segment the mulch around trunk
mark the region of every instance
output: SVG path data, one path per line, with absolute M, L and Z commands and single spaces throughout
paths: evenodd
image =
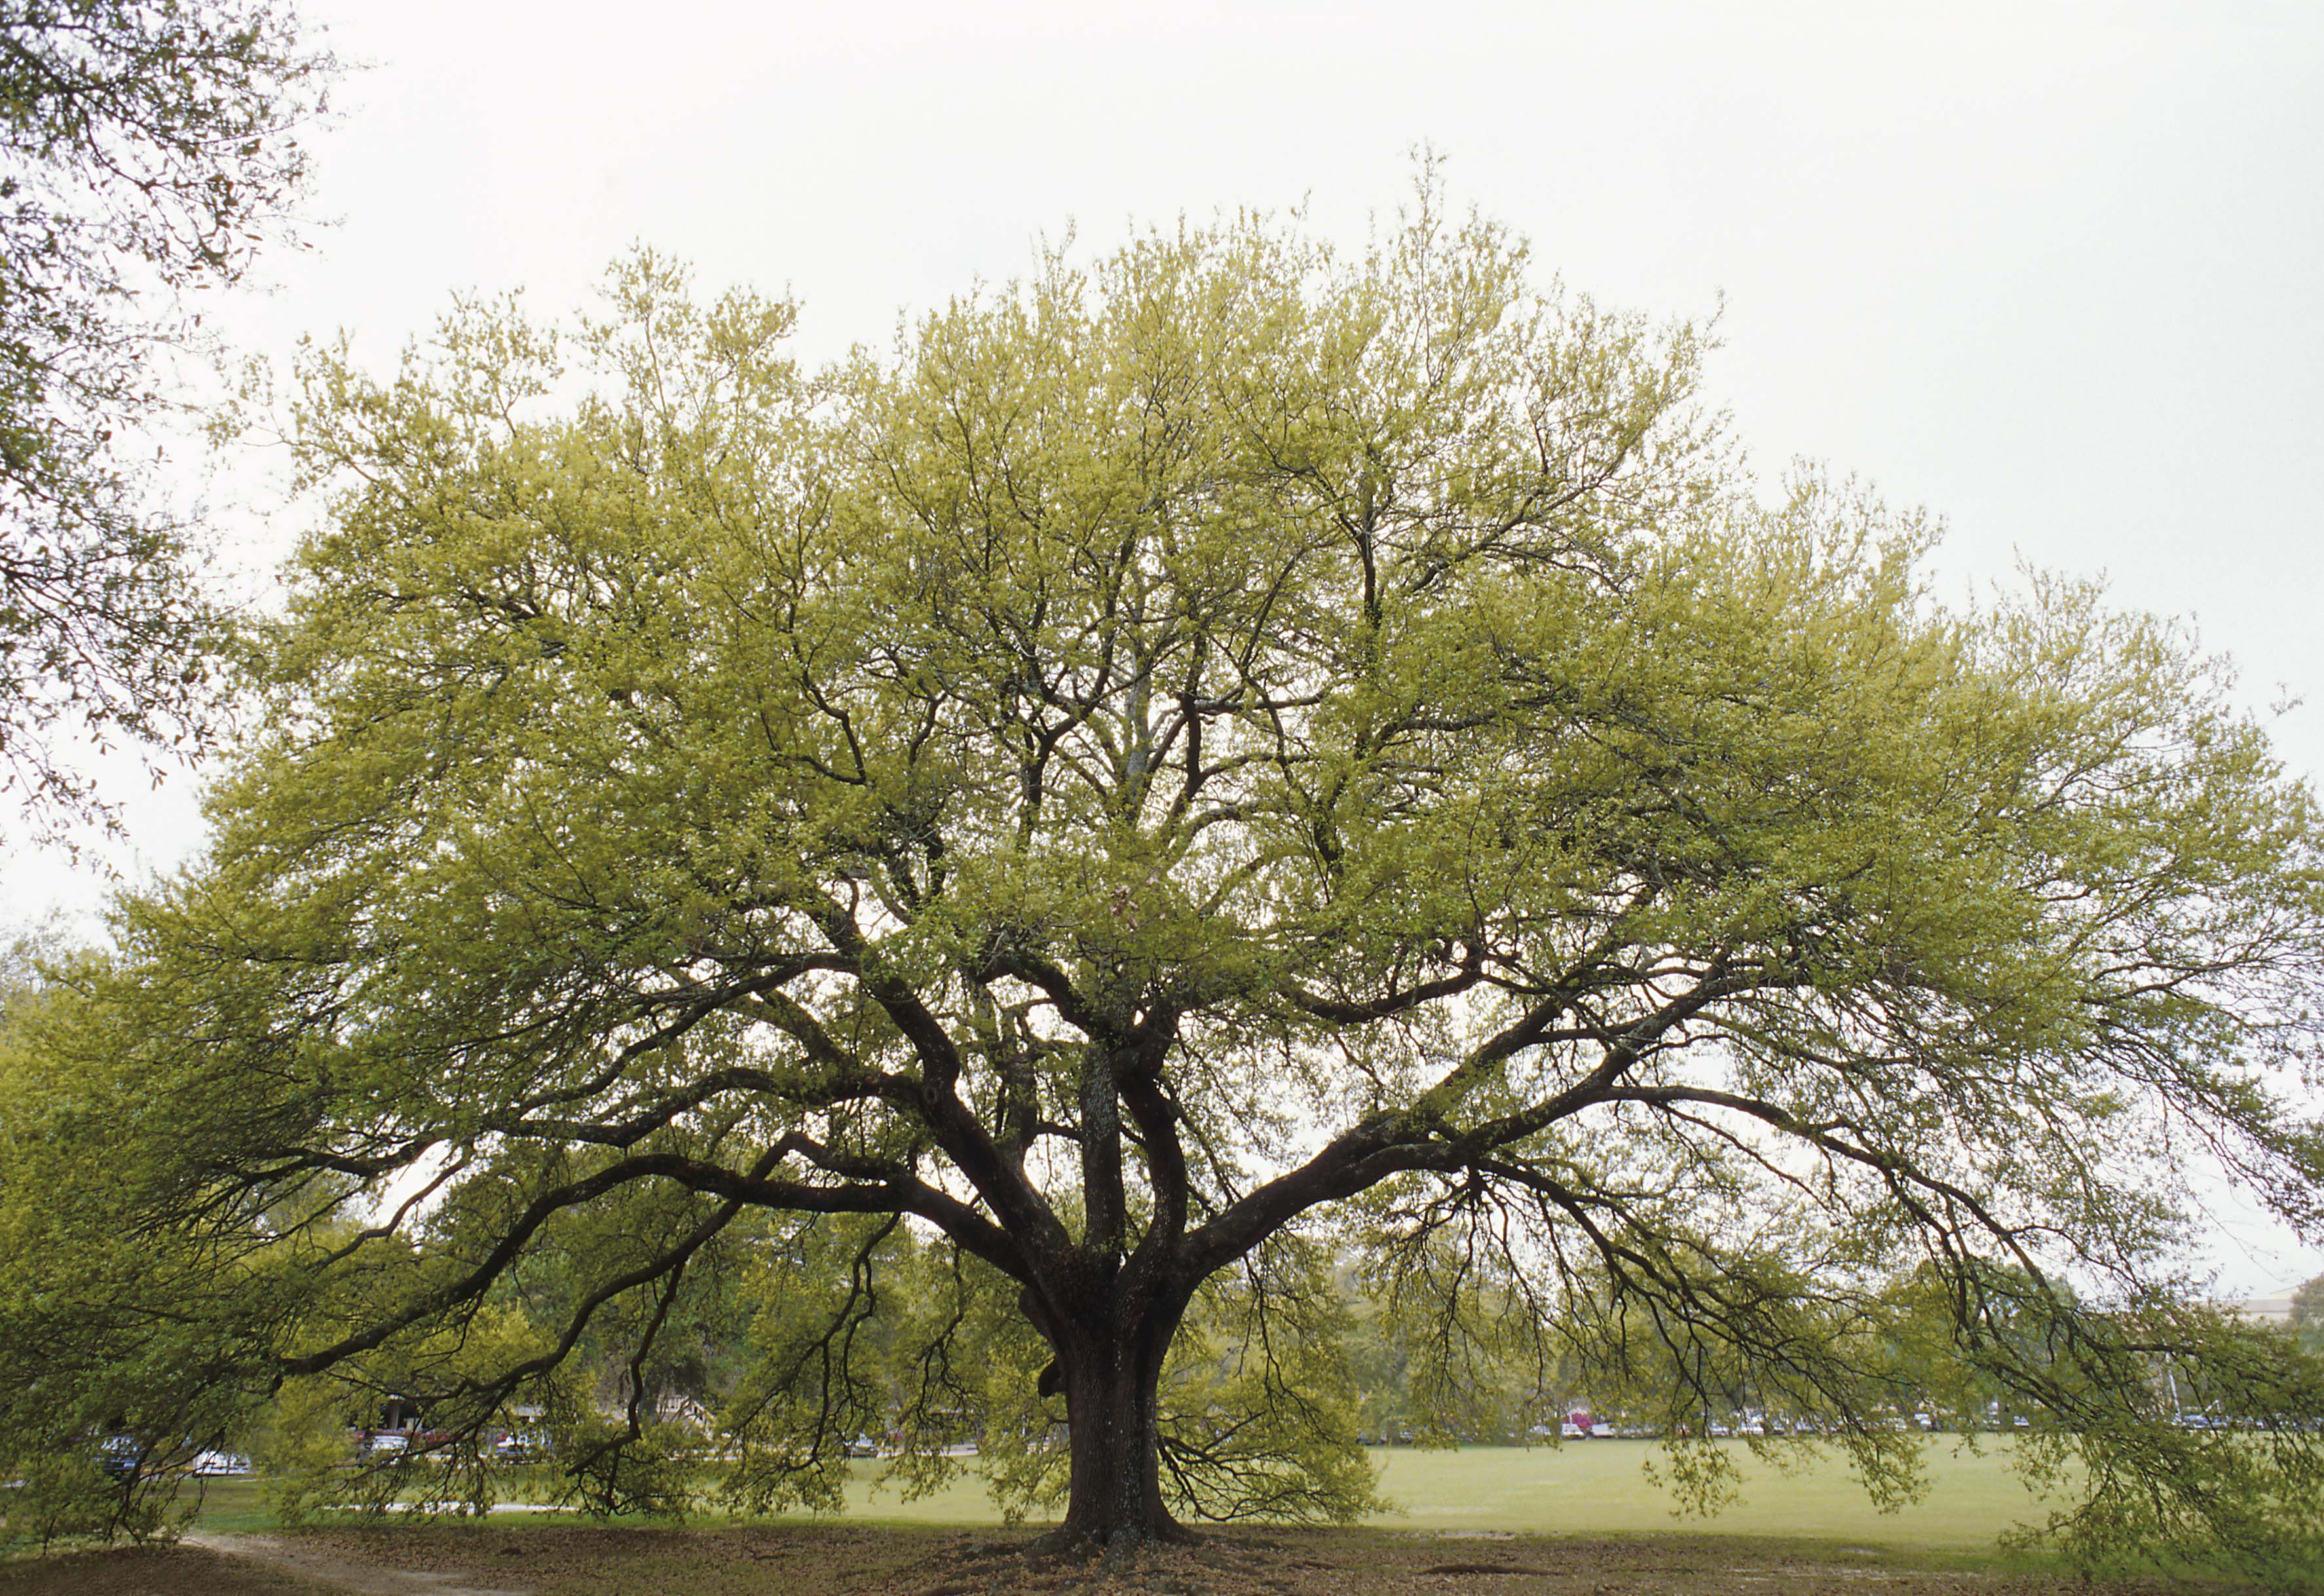
M 435 1524 L 205 1536 L 203 1545 L 87 1554 L 0 1565 L 0 1596 L 321 1596 L 322 1592 L 520 1593 L 528 1596 L 2120 1596 L 2189 1588 L 2145 1582 L 2088 1583 L 2067 1576 L 1917 1568 L 1909 1554 L 1887 1548 L 1801 1545 L 1746 1538 L 1683 1536 L 1601 1540 L 1358 1530 L 1220 1529 L 1194 1545 L 1145 1548 L 1125 1564 L 1028 1554 L 1031 1533 L 842 1525 L 696 1529 Z

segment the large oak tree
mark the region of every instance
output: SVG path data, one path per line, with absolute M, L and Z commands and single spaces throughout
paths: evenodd
M 896 348 L 808 377 L 781 354 L 791 309 L 737 294 L 704 307 L 650 258 L 619 272 L 605 313 L 564 341 L 501 309 L 468 308 L 386 383 L 327 353 L 309 370 L 300 447 L 330 512 L 299 556 L 266 685 L 272 715 L 214 790 L 215 843 L 182 880 L 121 906 L 118 960 L 76 975 L 22 1048 L 51 1210 L 74 1134 L 122 1149 L 78 1185 L 154 1226 L 152 1301 L 208 1303 L 210 1379 L 374 1381 L 479 1425 L 616 1322 L 637 1374 L 708 1258 L 769 1259 L 771 1354 L 724 1412 L 746 1498 L 808 1494 L 879 1405 L 849 1361 L 880 1352 L 918 1374 L 916 1446 L 985 1404 L 986 1448 L 1010 1467 L 1063 1463 L 1068 1542 L 1169 1536 L 1183 1512 L 1328 1511 L 1362 1495 L 1329 1413 L 1304 1419 L 1329 1268 L 1356 1259 L 1456 1402 L 1465 1348 L 1520 1342 L 1680 1425 L 1741 1400 L 1822 1418 L 1881 1486 L 1909 1482 L 1889 1428 L 1904 1335 L 2056 1420 L 2040 1444 L 2088 1463 L 2086 1524 L 2224 1522 L 2218 1471 L 2246 1471 L 2240 1535 L 2274 1536 L 2314 1501 L 2313 1438 L 2284 1429 L 2232 1453 L 2159 1427 L 2146 1375 L 2167 1351 L 2258 1387 L 2300 1371 L 2190 1309 L 2170 1288 L 2188 1212 L 2177 1159 L 2198 1146 L 2307 1223 L 2324 1163 L 2287 1093 L 2313 1036 L 2323 911 L 2313 807 L 2183 636 L 2052 579 L 1972 611 L 1941 604 L 1918 575 L 1927 529 L 1812 475 L 1760 484 L 1696 397 L 1704 338 L 1531 287 L 1522 248 L 1430 194 L 1357 259 L 1259 219 L 1147 235 L 1084 271 L 1062 260 L 922 319 Z M 637 1401 L 569 1458 L 609 1493 L 653 1433 Z M 1206 1406 L 1173 1405 L 1166 1372 L 1190 1312 L 1203 1316 Z M 20 1292 L 13 1344 L 60 1344 Z M 1264 1344 L 1267 1378 L 1219 1373 Z

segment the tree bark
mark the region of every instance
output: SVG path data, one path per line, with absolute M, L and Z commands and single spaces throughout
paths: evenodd
M 1169 1513 L 1161 1493 L 1157 1394 L 1162 1365 L 1184 1305 L 1149 1302 L 1139 1310 L 1126 1307 L 1096 1323 L 1068 1326 L 1054 1337 L 1057 1356 L 1055 1376 L 1066 1397 L 1070 1438 L 1069 1501 L 1065 1521 L 1042 1542 L 1048 1548 L 1123 1554 L 1150 1541 L 1185 1542 L 1196 1538 Z

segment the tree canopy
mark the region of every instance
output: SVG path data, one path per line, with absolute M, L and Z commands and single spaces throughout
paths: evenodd
M 159 1237 L 97 1286 L 12 1289 L 0 1344 L 41 1366 L 10 1416 L 53 1435 L 168 1402 L 74 1398 L 96 1357 L 54 1305 L 101 1298 L 124 1345 L 155 1345 L 145 1315 L 206 1328 L 144 1356 L 151 1389 L 420 1392 L 454 1431 L 524 1399 L 567 1402 L 569 1466 L 603 1505 L 663 1502 L 642 1370 L 713 1267 L 752 1271 L 764 1310 L 718 1416 L 743 1503 L 831 1499 L 844 1440 L 887 1400 L 922 1471 L 966 1423 L 1010 1490 L 1063 1494 L 1070 1541 L 1175 1535 L 1181 1515 L 1347 1513 L 1369 1498 L 1319 1283 L 1351 1259 L 1449 1412 L 1472 1364 L 1515 1358 L 1651 1402 L 1675 1437 L 1736 1398 L 1820 1419 L 1882 1492 L 1911 1489 L 1898 1349 L 1941 1360 L 2047 1416 L 2028 1457 L 2088 1471 L 2069 1533 L 2294 1542 L 2319 1523 L 2316 1437 L 2287 1424 L 2246 1444 L 2170 1432 L 2150 1377 L 2164 1354 L 2210 1369 L 2273 1416 L 2305 1402 L 2306 1363 L 2200 1312 L 2172 1273 L 2189 1223 L 2176 1160 L 2198 1145 L 2310 1227 L 2324 1158 L 2292 1093 L 2314 1031 L 2323 910 L 2314 807 L 2184 635 L 2055 578 L 1972 610 L 1943 605 L 1920 575 L 1930 528 L 1811 472 L 1765 490 L 1697 396 L 1706 337 L 1534 286 L 1521 244 L 1425 189 L 1412 215 L 1352 258 L 1262 217 L 1145 235 L 1085 268 L 1064 257 L 922 318 L 889 355 L 804 374 L 781 352 L 793 309 L 738 292 L 705 305 L 650 255 L 617 271 L 604 311 L 567 334 L 471 304 L 384 382 L 324 350 L 308 370 L 299 447 L 330 511 L 300 553 L 263 685 L 270 715 L 213 789 L 208 855 L 117 910 L 117 956 L 66 973 L 12 1042 L 8 1223 Z M 610 1420 L 559 1379 L 601 1333 L 635 1361 Z M 1721 1453 L 1674 1439 L 1675 1479 L 1715 1498 Z
M 52 820 L 90 809 L 97 794 L 56 752 L 58 725 L 196 745 L 220 616 L 187 567 L 188 531 L 152 492 L 150 435 L 130 447 L 170 392 L 164 352 L 187 341 L 198 319 L 184 291 L 239 281 L 303 183 L 307 157 L 294 134 L 318 107 L 330 58 L 303 42 L 295 13 L 273 0 L 0 0 L 0 782 Z

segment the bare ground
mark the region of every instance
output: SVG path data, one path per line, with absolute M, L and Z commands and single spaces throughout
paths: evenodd
M 0 1596 L 2123 1596 L 2172 1588 L 2151 1583 L 2089 1583 L 2070 1578 L 1919 1568 L 1907 1554 L 1876 1548 L 1807 1547 L 1760 1540 L 1689 1536 L 1613 1540 L 1350 1531 L 1218 1531 L 1199 1545 L 1149 1550 L 1127 1567 L 1028 1556 L 1028 1534 L 836 1525 L 704 1530 L 442 1525 L 200 1536 L 173 1547 L 91 1553 L 0 1564 Z

